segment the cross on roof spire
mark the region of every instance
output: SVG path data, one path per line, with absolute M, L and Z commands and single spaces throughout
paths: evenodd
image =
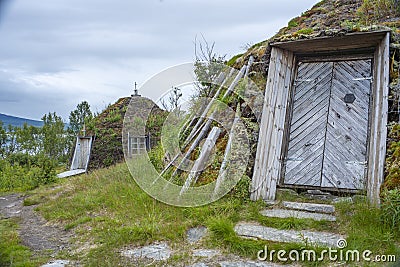
M 134 94 L 130 96 L 133 96 L 131 97 L 136 96 L 140 96 L 138 92 L 137 85 L 139 85 L 135 82 L 134 81 L 134 86 L 135 90 L 134 88 Z

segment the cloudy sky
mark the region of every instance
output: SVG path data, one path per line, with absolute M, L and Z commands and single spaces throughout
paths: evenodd
M 316 0 L 303 0 L 299 1 L 287 0 L 274 1 L 269 0 L 85 0 L 0 0 L 0 113 L 38 119 L 45 113 L 54 111 L 67 121 L 69 113 L 81 101 L 86 100 L 91 104 L 93 111 L 101 111 L 107 104 L 115 102 L 119 97 L 131 95 L 134 81 L 141 85 L 152 76 L 173 65 L 194 61 L 194 39 L 202 34 L 210 42 L 215 42 L 215 49 L 217 53 L 226 55 L 227 59 L 236 54 L 243 52 L 243 48 L 248 43 L 253 44 L 271 37 L 292 18 L 312 7 Z M 140 93 L 155 100 L 162 94 L 164 89 L 140 91 Z

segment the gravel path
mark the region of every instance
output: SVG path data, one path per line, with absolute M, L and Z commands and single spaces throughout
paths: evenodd
M 62 250 L 69 249 L 69 239 L 72 235 L 72 233 L 53 225 L 49 225 L 47 221 L 34 210 L 35 206 L 23 206 L 24 197 L 18 194 L 13 194 L 0 197 L 0 219 L 18 218 L 19 230 L 18 229 L 22 244 L 30 248 L 34 251 L 38 252 L 46 250 L 50 250 L 54 252 L 54 254 Z

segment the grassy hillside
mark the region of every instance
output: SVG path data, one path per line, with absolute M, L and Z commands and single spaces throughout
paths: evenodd
M 248 199 L 246 186 L 238 187 L 222 199 L 210 205 L 196 208 L 178 208 L 161 203 L 151 198 L 136 185 L 124 163 L 106 169 L 98 170 L 88 175 L 79 176 L 68 180 L 61 180 L 57 186 L 46 187 L 27 193 L 30 197 L 24 200 L 25 205 L 39 205 L 36 209 L 53 225 L 58 225 L 74 235 L 72 247 L 70 253 L 62 254 L 61 257 L 80 262 L 83 266 L 131 266 L 136 265 L 119 254 L 123 248 L 149 244 L 155 241 L 166 241 L 174 249 L 174 256 L 166 262 L 172 266 L 186 266 L 193 262 L 190 253 L 191 246 L 186 243 L 185 236 L 188 229 L 195 226 L 207 226 L 211 232 L 199 246 L 205 248 L 222 250 L 226 255 L 234 254 L 243 257 L 256 258 L 256 253 L 266 245 L 271 249 L 301 249 L 308 244 L 288 244 L 242 239 L 236 236 L 233 230 L 234 224 L 240 221 L 255 221 L 262 225 L 284 229 L 309 229 L 347 234 L 348 249 L 373 249 L 374 253 L 391 254 L 398 253 L 399 232 L 393 232 L 385 222 L 381 220 L 381 211 L 368 206 L 362 199 L 354 204 L 344 203 L 336 205 L 338 221 L 334 222 L 323 221 L 319 222 L 306 219 L 280 219 L 263 217 L 258 212 L 266 206 L 261 202 L 252 202 Z M 10 222 L 0 220 L 0 225 L 9 226 Z M 25 255 L 30 255 L 24 248 L 18 250 Z M 13 255 L 24 263 L 23 256 Z M 1 239 L 8 232 L 2 232 L 0 236 Z M 15 242 L 16 236 L 9 242 Z M 159 266 L 166 266 L 163 261 Z M 158 266 L 156 262 L 151 266 Z M 37 260 L 33 254 L 32 259 Z

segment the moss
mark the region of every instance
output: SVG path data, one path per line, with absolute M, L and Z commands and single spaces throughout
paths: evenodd
M 301 34 L 306 35 L 310 34 L 314 31 L 313 30 L 312 28 L 305 28 L 298 30 L 295 34 L 294 32 L 294 36 L 301 35 Z
M 386 176 L 382 190 L 388 189 L 389 190 L 396 189 L 400 189 L 400 124 L 394 124 L 389 127 L 388 141 L 388 145 L 386 163 Z

